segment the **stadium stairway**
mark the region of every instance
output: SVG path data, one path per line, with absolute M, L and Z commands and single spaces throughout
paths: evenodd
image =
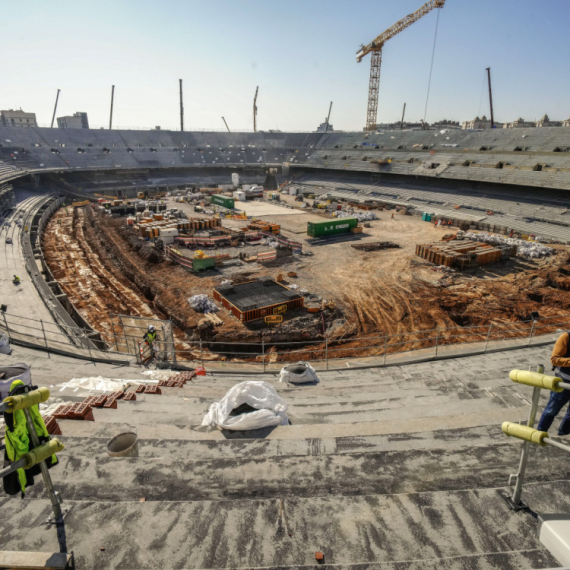
M 547 362 L 549 348 L 536 348 L 389 368 L 319 373 L 321 383 L 310 387 L 279 384 L 275 375 L 249 377 L 216 373 L 194 379 L 181 388 L 162 387 L 162 395 L 137 394 L 137 401 L 118 401 L 118 409 L 94 409 L 95 422 L 60 420 L 65 448 L 60 457 L 61 465 L 52 471 L 54 482 L 71 511 L 65 520 L 66 548 L 75 552 L 77 568 L 308 568 L 316 565 L 315 551 L 323 551 L 326 565 L 337 568 L 392 570 L 431 569 L 551 568 L 559 565 L 536 539 L 536 520 L 528 511 L 511 512 L 506 503 L 508 475 L 517 469 L 521 443 L 504 437 L 499 427 L 503 420 L 520 421 L 527 417 L 531 390 L 508 380 L 508 370 Z M 288 405 L 291 425 L 245 433 L 210 430 L 199 425 L 210 404 L 223 396 L 231 386 L 246 379 L 264 380 L 274 385 Z M 59 551 L 56 530 L 43 524 L 51 511 L 40 480 L 23 499 L 1 498 L 0 549 Z M 562 512 L 570 507 L 570 466 L 564 452 L 550 447 L 532 450 L 522 498 L 538 513 Z M 139 457 L 116 459 L 106 455 L 108 439 L 123 431 L 135 431 L 139 438 Z M 53 396 L 64 401 L 81 401 L 90 393 L 73 388 L 53 389 Z

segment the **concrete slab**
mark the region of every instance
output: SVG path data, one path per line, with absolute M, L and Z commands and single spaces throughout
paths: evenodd
M 267 202 L 253 201 L 249 201 L 247 202 L 235 202 L 235 208 L 241 212 L 246 212 L 248 216 L 260 217 L 267 216 L 287 216 L 291 215 L 300 216 L 304 216 L 307 214 L 300 210 L 287 208 L 282 206 L 278 206 Z

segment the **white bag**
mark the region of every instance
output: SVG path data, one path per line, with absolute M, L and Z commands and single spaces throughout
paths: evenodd
M 0 333 L 0 354 L 4 354 L 9 355 L 11 354 L 12 350 L 9 343 L 9 339 L 7 335 L 3 333 Z
M 219 427 L 223 429 L 242 431 L 282 425 L 288 425 L 287 405 L 278 394 L 273 386 L 266 382 L 260 381 L 245 381 L 232 387 L 220 401 L 212 404 L 202 422 L 201 426 Z M 246 413 L 235 416 L 230 416 L 231 411 L 246 403 L 257 411 Z
M 293 384 L 302 384 L 314 382 L 318 384 L 319 380 L 314 369 L 310 364 L 303 362 L 297 362 L 299 363 L 288 365 L 283 367 L 280 373 L 280 382 L 287 382 Z

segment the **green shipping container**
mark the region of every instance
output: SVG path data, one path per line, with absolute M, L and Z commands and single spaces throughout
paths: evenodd
M 198 272 L 215 266 L 215 258 L 194 258 L 192 261 L 192 266 L 194 271 Z
M 227 197 L 219 195 L 212 195 L 211 198 L 211 203 L 219 205 L 229 209 L 234 209 L 234 198 Z
M 350 232 L 351 228 L 357 227 L 358 223 L 358 218 L 343 218 L 340 219 L 314 223 L 308 221 L 307 234 L 311 237 L 321 237 L 329 235 L 333 235 Z

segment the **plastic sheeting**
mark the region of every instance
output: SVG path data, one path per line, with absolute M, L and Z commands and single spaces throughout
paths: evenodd
M 4 354 L 8 355 L 11 354 L 12 350 L 9 343 L 9 339 L 7 335 L 3 333 L 0 333 L 0 354 Z
M 0 401 L 1 401 L 8 396 L 12 382 L 19 379 L 26 385 L 32 386 L 31 371 L 31 367 L 24 363 L 18 363 L 16 364 L 11 364 L 3 366 L 0 366 L 0 375 L 4 377 L 0 381 Z
M 205 294 L 198 294 L 200 295 L 195 295 L 188 299 L 190 305 L 196 312 L 201 313 L 208 313 L 217 312 L 221 309 Z
M 212 404 L 202 422 L 202 426 L 217 427 L 224 429 L 238 431 L 251 430 L 288 424 L 287 405 L 271 384 L 261 381 L 245 381 L 232 387 L 220 401 Z M 232 411 L 244 405 L 250 406 L 256 410 L 238 415 L 231 415 Z
M 281 369 L 279 381 L 294 384 L 318 383 L 319 379 L 313 367 L 309 364 L 305 362 L 298 362 L 298 363 L 285 366 Z
M 492 244 L 493 245 L 502 245 L 517 246 L 517 255 L 526 258 L 539 258 L 548 256 L 554 253 L 553 248 L 547 247 L 539 243 L 532 241 L 528 241 L 520 239 L 510 238 L 504 236 L 483 232 L 479 233 L 465 232 L 462 237 L 473 240 Z
M 379 218 L 375 212 L 355 212 L 351 213 L 344 211 L 340 211 L 342 212 L 338 212 L 336 217 L 341 219 L 344 218 L 357 218 L 360 222 L 377 220 Z
M 80 389 L 90 391 L 105 392 L 125 391 L 130 385 L 137 385 L 141 384 L 150 385 L 156 384 L 159 380 L 142 380 L 120 379 L 115 379 L 105 378 L 101 376 L 93 377 L 73 378 L 69 381 L 59 385 L 60 389 L 60 392 L 66 389 L 75 389 L 76 391 Z

